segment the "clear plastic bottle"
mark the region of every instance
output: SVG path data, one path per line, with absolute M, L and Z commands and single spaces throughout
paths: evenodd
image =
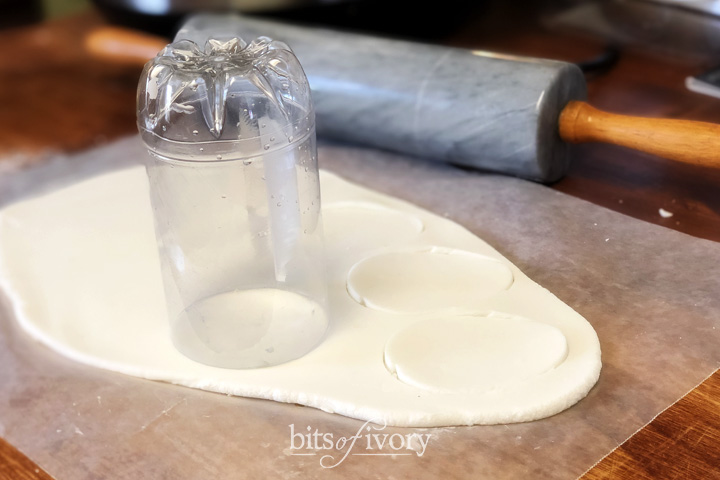
M 307 79 L 295 56 L 285 44 L 261 37 L 248 44 L 239 38 L 210 39 L 202 49 L 190 41 L 175 42 L 145 66 L 138 89 L 138 126 L 149 153 L 147 168 L 172 338 L 177 349 L 190 358 L 209 365 L 230 368 L 249 368 L 275 365 L 303 356 L 320 342 L 327 328 L 326 282 L 313 109 Z

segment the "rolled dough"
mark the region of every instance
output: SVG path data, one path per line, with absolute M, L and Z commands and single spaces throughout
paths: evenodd
M 144 378 L 225 393 L 302 404 L 334 413 L 390 425 L 418 427 L 522 422 L 554 415 L 582 399 L 597 381 L 601 368 L 600 347 L 596 333 L 585 319 L 529 278 L 494 249 L 461 226 L 409 204 L 347 182 L 327 172 L 321 172 L 330 297 L 330 326 L 324 342 L 302 358 L 278 366 L 251 370 L 229 370 L 195 363 L 174 350 L 169 337 L 144 168 L 137 167 L 107 174 L 8 207 L 0 212 L 0 283 L 12 300 L 17 320 L 28 333 L 61 354 L 89 365 Z

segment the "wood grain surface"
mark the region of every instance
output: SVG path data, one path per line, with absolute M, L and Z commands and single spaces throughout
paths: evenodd
M 559 123 L 560 136 L 565 142 L 574 143 L 600 142 L 621 146 L 658 156 L 664 159 L 679 161 L 693 165 L 720 168 L 720 125 L 711 123 L 687 120 L 638 117 L 614 114 L 596 109 L 586 102 L 574 101 L 568 104 L 561 113 Z
M 34 463 L 14 447 L 0 437 L 0 480 L 52 480 L 52 477 Z
M 720 479 L 720 431 L 718 427 L 720 423 L 720 375 L 716 373 L 671 407 L 663 412 L 652 422 L 609 455 L 583 476 L 583 480 L 592 480 L 616 478 L 632 478 L 642 480 L 649 480 L 669 478 L 686 479 Z
M 82 47 L 85 35 L 91 28 L 108 23 L 96 12 L 90 11 L 81 15 L 20 28 L 0 30 L 0 170 L 8 171 L 41 161 L 51 153 L 79 151 L 135 132 L 135 90 L 140 68 L 120 67 L 90 59 Z M 720 170 L 673 162 L 611 145 L 580 145 L 569 174 L 552 188 L 646 221 L 706 239 L 720 241 Z M 586 479 L 615 478 L 720 478 L 717 471 L 720 428 L 720 372 L 715 374 L 585 474 Z M 684 78 L 710 67 L 714 62 L 661 57 L 651 52 L 626 48 L 612 70 L 589 80 L 589 101 L 598 108 L 622 114 L 664 117 L 720 123 L 720 100 L 688 92 L 684 87 Z M 525 9 L 521 12 L 500 8 L 468 19 L 465 25 L 445 40 L 446 44 L 578 62 L 601 54 L 607 45 L 601 40 L 540 29 Z M 0 440 L 0 479 L 50 478 L 12 446 Z M 660 216 L 660 208 L 672 213 L 671 217 Z

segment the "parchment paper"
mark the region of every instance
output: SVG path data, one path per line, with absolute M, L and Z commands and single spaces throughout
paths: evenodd
M 318 450 L 316 455 L 292 455 L 290 429 L 332 434 L 335 439 L 356 435 L 363 422 L 300 406 L 226 396 L 133 378 L 73 363 L 29 339 L 15 324 L 7 299 L 0 297 L 0 434 L 58 479 L 349 478 L 576 478 L 719 367 L 720 363 L 720 245 L 635 220 L 527 181 L 455 169 L 449 166 L 357 148 L 323 144 L 319 150 L 320 166 L 352 180 L 448 216 L 485 239 L 530 276 L 586 317 L 598 332 L 603 351 L 603 369 L 599 383 L 581 403 L 554 417 L 525 424 L 427 429 L 387 428 L 380 433 L 431 433 L 424 455 L 376 456 L 361 440 L 350 450 Z M 143 153 L 135 137 L 71 158 L 58 158 L 39 168 L 0 175 L 0 205 L 97 173 L 142 161 Z M 323 469 L 319 460 L 326 454 L 332 455 L 335 468 Z

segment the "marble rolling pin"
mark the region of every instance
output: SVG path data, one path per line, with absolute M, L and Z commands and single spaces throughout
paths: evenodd
M 234 15 L 199 14 L 189 18 L 178 32 L 174 41 L 191 40 L 203 47 L 208 38 L 239 36 L 248 41 L 262 35 L 284 41 L 294 50 L 308 76 L 315 104 L 318 133 L 322 136 L 550 183 L 564 176 L 570 162 L 568 143 L 587 142 L 606 142 L 633 148 L 674 160 L 697 164 L 720 166 L 720 126 L 706 123 L 621 116 L 598 111 L 585 102 L 586 88 L 584 76 L 575 65 L 564 62 L 507 56 L 485 52 L 423 44 L 316 28 L 301 27 Z M 109 28 L 95 32 L 86 40 L 87 47 L 93 54 L 122 61 L 146 61 L 163 46 L 166 40 Z

